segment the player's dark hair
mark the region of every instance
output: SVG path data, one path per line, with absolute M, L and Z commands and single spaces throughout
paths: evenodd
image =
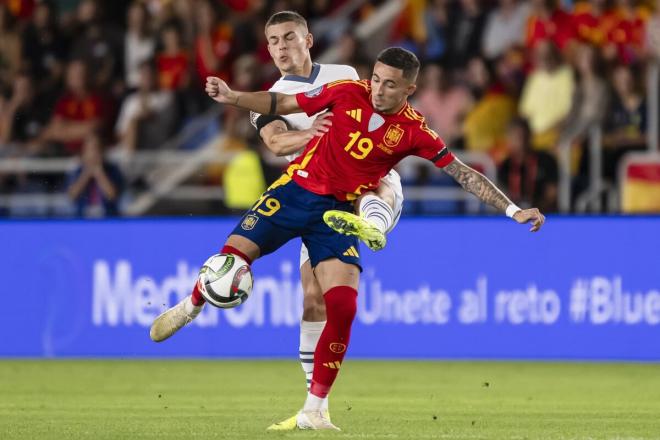
M 274 14 L 270 17 L 266 23 L 265 27 L 267 28 L 270 26 L 288 22 L 293 22 L 303 26 L 307 29 L 307 22 L 303 16 L 298 13 L 294 11 L 282 11 Z
M 390 66 L 399 69 L 403 71 L 403 77 L 412 82 L 414 82 L 419 71 L 420 63 L 415 54 L 405 49 L 398 47 L 390 47 L 380 52 L 376 60 Z

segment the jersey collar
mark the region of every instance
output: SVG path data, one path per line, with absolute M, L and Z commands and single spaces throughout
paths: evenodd
M 296 75 L 286 75 L 281 79 L 284 80 L 289 81 L 302 82 L 306 83 L 313 84 L 317 77 L 320 72 L 320 64 L 313 63 L 311 72 L 309 77 L 307 77 Z

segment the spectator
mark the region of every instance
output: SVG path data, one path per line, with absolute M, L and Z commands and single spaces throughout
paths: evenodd
M 189 61 L 188 53 L 182 45 L 180 30 L 174 22 L 170 22 L 161 30 L 161 38 L 163 50 L 157 57 L 157 67 L 160 87 L 165 90 L 182 90 L 188 86 L 189 82 L 188 59 Z
M 122 190 L 123 179 L 118 167 L 104 160 L 103 149 L 99 135 L 93 134 L 87 137 L 83 147 L 79 165 L 70 176 L 67 192 L 75 207 L 76 215 L 80 217 L 97 216 L 119 216 L 119 200 Z
M 643 52 L 644 36 L 646 24 L 650 16 L 650 11 L 643 5 L 637 6 L 635 0 L 617 0 L 614 12 L 614 18 L 612 26 L 609 30 L 607 37 L 607 42 L 604 52 L 605 56 L 608 61 L 617 61 L 628 64 L 636 62 L 641 59 Z
M 251 148 L 247 148 L 238 152 L 229 162 L 223 173 L 222 181 L 225 196 L 224 199 L 225 206 L 231 210 L 236 214 L 240 214 L 251 207 L 256 199 L 266 190 L 266 185 L 263 168 L 259 154 Z
M 161 29 L 174 22 L 179 29 L 182 45 L 188 48 L 194 44 L 196 32 L 195 11 L 198 1 L 184 0 L 148 0 L 148 4 L 151 14 L 154 18 L 154 29 Z M 219 2 L 214 0 L 215 3 L 223 3 L 224 0 Z
M 145 61 L 140 66 L 138 72 L 138 89 L 126 98 L 122 104 L 115 130 L 125 153 L 131 154 L 138 149 L 155 149 L 159 147 L 173 135 L 177 127 L 176 122 L 177 112 L 174 98 L 172 92 L 158 89 L 155 69 L 151 62 Z
M 155 39 L 151 32 L 149 21 L 150 17 L 149 12 L 144 3 L 135 0 L 130 6 L 127 12 L 127 28 L 124 40 L 124 53 L 125 79 L 127 87 L 132 90 L 139 87 L 140 81 L 140 67 L 144 62 L 153 58 L 155 53 Z
M 628 151 L 645 149 L 647 121 L 646 104 L 643 92 L 638 86 L 639 82 L 630 66 L 621 63 L 613 70 L 612 79 L 614 91 L 612 103 L 605 126 L 603 143 L 605 148 L 605 152 L 603 160 L 605 177 L 612 179 L 616 176 L 616 172 L 619 160 Z
M 578 140 L 585 135 L 589 128 L 602 122 L 609 103 L 609 90 L 602 74 L 603 68 L 597 48 L 586 44 L 581 44 L 577 51 L 575 70 L 577 74 L 577 82 L 572 101 L 571 110 L 567 119 L 567 123 L 562 131 L 560 143 L 569 142 L 577 138 Z
M 508 158 L 498 167 L 498 179 L 503 188 L 514 203 L 522 207 L 536 206 L 544 212 L 557 212 L 557 192 L 558 170 L 557 164 L 553 156 L 545 152 L 532 150 L 530 139 L 530 127 L 523 118 L 516 118 L 510 124 L 507 131 L 507 139 L 506 144 L 508 152 Z
M 505 135 L 507 126 L 516 113 L 516 103 L 503 86 L 494 80 L 493 75 L 484 59 L 477 57 L 469 61 L 467 72 L 467 76 L 472 88 L 475 104 L 466 116 L 464 124 L 465 148 L 474 151 L 485 152 L 495 156 L 495 147 L 501 142 Z
M 573 20 L 575 27 L 577 37 L 582 41 L 596 46 L 600 48 L 605 46 L 610 29 L 614 23 L 614 15 L 609 7 L 609 0 L 590 0 L 578 2 L 575 6 L 573 13 Z
M 232 44 L 233 30 L 229 24 L 219 22 L 216 9 L 212 5 L 209 0 L 203 0 L 199 2 L 195 16 L 197 27 L 197 35 L 195 41 L 195 59 L 197 75 L 200 84 L 204 84 L 207 76 L 217 76 L 229 82 L 230 64 L 229 56 Z
M 66 77 L 66 85 L 67 91 L 60 97 L 55 106 L 54 113 L 47 126 L 31 147 L 35 150 L 40 150 L 55 143 L 55 154 L 65 154 L 70 155 L 79 153 L 84 139 L 103 127 L 105 111 L 101 97 L 93 91 L 90 86 L 85 63 L 79 60 L 74 60 L 67 66 Z
M 486 21 L 486 14 L 480 2 L 476 0 L 460 0 L 450 11 L 448 23 L 447 38 L 447 48 L 445 60 L 448 65 L 455 67 L 463 67 L 471 59 L 480 55 L 483 29 Z
M 523 48 L 509 48 L 504 54 L 493 61 L 494 65 L 496 80 L 512 97 L 519 97 L 526 78 L 525 66 L 525 54 Z
M 528 77 L 524 85 L 519 106 L 519 114 L 528 119 L 533 136 L 532 145 L 537 149 L 550 149 L 556 145 L 561 127 L 569 113 L 575 88 L 573 74 L 570 68 L 564 64 L 556 46 L 549 40 L 544 40 L 537 43 L 534 51 L 535 59 L 534 69 Z
M 35 82 L 27 73 L 19 73 L 14 82 L 13 91 L 10 98 L 6 99 L 0 109 L 0 149 L 5 148 L 5 155 L 9 149 L 6 144 L 11 144 L 15 147 L 10 149 L 19 156 L 25 152 L 20 147 L 38 137 L 41 131 L 48 121 L 49 113 L 48 107 L 37 98 Z
M 51 96 L 57 93 L 57 89 L 61 83 L 64 69 L 64 65 L 68 50 L 67 43 L 57 26 L 56 9 L 51 1 L 43 1 L 37 4 L 33 18 L 28 24 L 22 36 L 22 62 L 32 78 L 36 78 L 40 80 L 34 84 L 41 93 Z
M 546 40 L 551 40 L 559 49 L 563 51 L 568 48 L 570 42 L 574 40 L 576 36 L 573 19 L 571 15 L 559 8 L 557 0 L 531 0 L 532 10 L 527 25 L 527 31 L 525 41 L 525 45 L 529 51 L 533 51 L 538 44 Z
M 453 145 L 462 135 L 462 127 L 464 118 L 472 104 L 472 98 L 469 91 L 464 85 L 454 84 L 447 71 L 437 64 L 429 64 L 423 68 L 421 76 L 420 86 L 413 98 L 413 106 L 424 115 L 429 126 L 439 134 L 448 145 Z
M 483 54 L 489 59 L 494 59 L 501 56 L 510 48 L 516 46 L 523 45 L 526 25 L 530 12 L 529 3 L 518 0 L 500 0 L 498 7 L 490 12 L 487 19 L 486 27 L 484 31 L 482 45 Z
M 0 3 L 0 86 L 6 86 L 11 85 L 16 74 L 20 66 L 21 56 L 21 42 L 19 34 L 16 32 L 14 19 L 5 3 Z
M 94 66 L 93 72 L 89 75 L 90 83 L 93 87 L 99 90 L 111 90 L 112 86 L 120 88 L 122 82 L 121 55 L 121 38 L 116 29 L 104 23 L 101 3 L 97 0 L 82 0 L 77 9 L 78 29 L 71 48 L 71 58 L 83 60 L 89 66 Z
M 424 16 L 424 22 L 426 29 L 426 39 L 423 52 L 423 59 L 430 62 L 438 62 L 442 60 L 445 55 L 447 40 L 448 14 L 447 5 L 447 0 L 430 0 L 426 13 Z

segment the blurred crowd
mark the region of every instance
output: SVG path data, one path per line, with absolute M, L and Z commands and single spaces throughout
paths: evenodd
M 205 76 L 218 75 L 238 90 L 265 89 L 280 76 L 270 60 L 263 33 L 264 23 L 273 12 L 290 9 L 305 15 L 315 38 L 313 58 L 334 47 L 340 63 L 352 64 L 363 78 L 369 78 L 374 55 L 354 33 L 355 25 L 369 18 L 386 0 L 365 2 L 346 16 L 340 14 L 350 1 L 241 0 L 0 0 L 0 160 L 12 157 L 77 157 L 80 165 L 69 176 L 0 171 L 0 195 L 35 192 L 67 193 L 81 216 L 93 204 L 109 215 L 120 214 L 120 197 L 134 184 L 107 155 L 119 152 L 125 159 L 137 151 L 160 150 L 166 141 L 209 109 L 213 102 L 202 93 Z M 534 205 L 549 213 L 557 209 L 557 149 L 560 144 L 573 144 L 573 170 L 577 192 L 585 187 L 589 164 L 583 151 L 590 127 L 597 125 L 603 128 L 603 174 L 610 181 L 615 180 L 617 163 L 625 152 L 645 148 L 647 125 L 646 105 L 645 76 L 647 64 L 660 55 L 660 1 L 630 0 L 410 0 L 392 24 L 385 44 L 402 46 L 416 53 L 423 65 L 413 103 L 453 149 L 486 153 L 498 167 L 498 182 L 520 206 Z M 277 176 L 282 165 L 265 152 L 245 113 L 228 108 L 222 113 L 220 150 L 257 152 L 264 185 Z M 232 174 L 230 166 L 209 166 L 197 181 L 202 184 L 236 186 L 225 179 Z M 435 176 L 421 169 L 411 176 L 405 176 L 406 183 L 418 185 L 434 184 Z
M 586 188 L 589 163 L 585 148 L 590 126 L 603 127 L 603 176 L 607 182 L 614 183 L 618 163 L 626 151 L 646 149 L 647 112 L 645 84 L 646 64 L 660 54 L 660 3 L 626 0 L 553 1 L 547 0 L 481 2 L 476 0 L 447 1 L 434 0 L 427 2 L 410 2 L 407 15 L 400 25 L 395 42 L 415 51 L 424 61 L 419 89 L 414 98 L 418 109 L 426 115 L 431 125 L 455 148 L 487 153 L 497 163 L 499 183 L 515 201 L 526 206 L 534 205 L 549 213 L 557 210 L 557 153 L 560 145 L 571 145 L 575 194 Z

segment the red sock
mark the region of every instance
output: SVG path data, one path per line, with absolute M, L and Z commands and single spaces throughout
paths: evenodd
M 203 297 L 198 286 L 198 283 L 196 283 L 191 294 L 191 301 L 194 306 L 201 306 L 206 302 Z M 243 253 L 234 247 L 225 245 L 221 250 L 221 253 L 226 254 L 228 253 L 236 255 L 244 259 L 250 266 L 253 262 Z
M 221 250 L 222 255 L 223 254 L 233 254 L 240 257 L 244 260 L 250 265 L 252 264 L 252 260 L 245 255 L 244 253 L 237 249 L 231 246 L 225 245 Z
M 315 352 L 313 376 L 310 391 L 314 395 L 323 398 L 327 396 L 338 373 L 349 343 L 351 327 L 357 308 L 357 292 L 354 288 L 347 286 L 338 286 L 327 291 L 324 295 L 327 317 L 326 324 L 318 342 Z
M 204 304 L 206 302 L 201 293 L 198 286 L 199 282 L 200 281 L 197 281 L 192 291 L 191 297 L 191 301 L 194 306 L 200 306 Z

